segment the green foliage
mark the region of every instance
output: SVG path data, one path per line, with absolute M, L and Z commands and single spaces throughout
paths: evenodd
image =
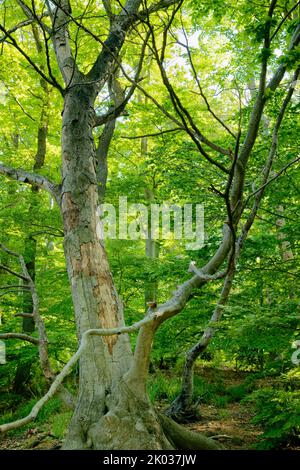
M 260 437 L 256 448 L 262 450 L 273 449 L 277 449 L 281 447 L 300 443 L 300 391 L 295 391 L 277 390 L 273 388 L 264 388 L 254 392 L 244 400 L 245 404 L 250 402 L 254 404 L 256 409 L 256 415 L 253 419 L 253 423 L 262 424 L 264 431 Z
M 265 39 L 268 33 L 272 27 L 276 25 L 276 19 L 265 16 L 267 17 L 260 19 L 262 20 L 257 21 L 257 19 L 255 20 L 246 27 L 246 31 L 252 34 L 257 42 L 259 43 Z M 270 56 L 268 54 L 266 58 Z
M 62 405 L 60 399 L 56 398 L 52 398 L 47 402 L 41 410 L 37 417 L 35 422 L 37 426 L 42 424 L 48 421 L 50 417 L 57 413 L 61 410 Z M 22 405 L 17 408 L 16 411 L 9 411 L 5 413 L 0 418 L 0 425 L 8 422 L 13 421 L 26 417 L 30 412 L 33 407 L 37 401 L 36 399 L 31 399 L 33 400 L 28 401 Z M 12 435 L 17 435 L 24 432 L 28 428 L 32 427 L 32 423 L 30 423 L 23 428 L 10 431 L 8 432 Z

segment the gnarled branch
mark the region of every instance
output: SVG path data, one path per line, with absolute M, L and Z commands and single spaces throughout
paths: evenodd
M 6 333 L 0 334 L 0 340 L 13 339 L 18 339 L 29 342 L 35 345 L 39 345 L 39 341 L 38 339 L 26 334 L 21 333 L 9 332 L 10 333 Z

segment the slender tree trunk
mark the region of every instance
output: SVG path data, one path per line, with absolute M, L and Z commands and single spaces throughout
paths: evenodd
M 46 155 L 49 118 L 50 94 L 50 90 L 45 80 L 41 77 L 40 81 L 41 91 L 41 112 L 38 129 L 37 138 L 37 150 L 34 159 L 33 170 L 39 170 L 44 166 Z M 24 248 L 24 258 L 27 269 L 33 281 L 35 280 L 35 272 L 36 256 L 37 242 L 34 236 L 30 235 L 25 237 Z M 29 378 L 32 364 L 32 358 L 24 363 L 18 364 L 14 382 L 13 389 L 16 393 L 26 393 L 26 383 Z M 32 314 L 33 310 L 33 302 L 30 292 L 23 291 L 23 312 Z M 35 323 L 33 317 L 23 317 L 22 324 L 22 332 L 26 334 L 32 333 L 35 329 Z M 32 29 L 38 54 L 43 54 L 43 47 L 36 25 L 32 25 Z M 31 215 L 35 205 L 35 194 L 39 192 L 38 186 L 32 185 L 31 190 L 34 195 L 29 207 L 29 217 Z

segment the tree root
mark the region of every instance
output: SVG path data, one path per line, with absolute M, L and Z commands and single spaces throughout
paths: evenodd
M 179 395 L 164 412 L 167 417 L 171 418 L 178 423 L 188 423 L 198 421 L 202 418 L 199 411 L 199 407 L 200 399 L 199 399 L 193 404 L 188 407 L 183 405 L 183 401 L 181 395 Z
M 171 419 L 164 415 L 159 413 L 158 415 L 161 425 L 166 436 L 174 445 L 175 449 L 182 450 L 221 450 L 223 447 L 218 443 L 212 439 L 205 436 L 192 431 L 186 429 Z

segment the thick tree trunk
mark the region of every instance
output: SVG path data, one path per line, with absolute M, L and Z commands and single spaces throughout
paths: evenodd
M 115 289 L 103 243 L 100 239 L 100 230 L 98 212 L 98 199 L 94 143 L 92 133 L 94 114 L 93 106 L 94 90 L 83 86 L 72 87 L 66 97 L 63 118 L 62 144 L 63 170 L 63 180 L 61 205 L 65 234 L 65 252 L 74 305 L 78 336 L 79 340 L 85 330 L 92 328 L 109 328 L 124 325 L 122 308 Z M 151 448 L 155 449 L 170 448 L 171 444 L 164 436 L 161 427 L 149 400 L 130 387 L 124 376 L 132 364 L 132 355 L 128 335 L 102 337 L 96 336 L 90 338 L 89 344 L 80 361 L 79 393 L 77 403 L 68 434 L 64 443 L 64 449 L 118 449 Z

